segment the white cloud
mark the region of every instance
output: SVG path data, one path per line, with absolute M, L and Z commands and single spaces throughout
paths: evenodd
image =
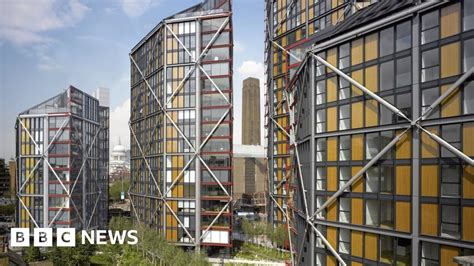
M 264 74 L 264 67 L 263 63 L 249 60 L 250 61 L 244 61 L 240 67 L 238 69 L 239 74 L 241 75 L 243 79 L 247 78 L 248 77 L 262 78 L 263 80 Z
M 127 16 L 133 18 L 139 17 L 140 16 L 144 14 L 147 10 L 156 5 L 159 4 L 159 1 L 153 0 L 121 0 L 121 5 L 122 9 Z
M 18 45 L 25 45 L 35 43 L 49 43 L 51 39 L 43 35 L 45 32 L 73 26 L 82 20 L 89 8 L 84 5 L 77 0 L 7 0 L 2 2 L 2 8 L 0 8 L 0 39 L 6 40 Z
M 128 149 L 130 148 L 130 133 L 128 125 L 130 114 L 130 99 L 127 99 L 120 105 L 111 110 L 110 117 L 110 146 L 113 147 L 118 144 L 120 138 L 120 140 L 122 145 Z

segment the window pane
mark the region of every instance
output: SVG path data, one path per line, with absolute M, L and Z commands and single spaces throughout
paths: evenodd
M 380 206 L 379 205 L 380 201 L 378 200 L 367 200 L 366 203 L 366 225 L 380 226 L 379 225 L 379 210 Z
M 463 60 L 464 72 L 466 72 L 473 67 L 474 67 L 474 39 L 469 39 L 464 42 L 464 56 Z
M 463 102 L 464 108 L 464 114 L 470 114 L 474 113 L 474 83 L 472 80 L 471 82 L 467 84 L 464 88 L 464 104 Z
M 383 56 L 388 55 L 393 53 L 394 47 L 394 31 L 393 27 L 380 31 L 380 56 Z
M 422 113 L 424 113 L 428 108 L 439 96 L 439 88 L 435 87 L 435 88 L 426 89 L 422 91 Z M 438 118 L 439 116 L 439 108 L 435 108 L 428 117 L 429 118 Z
M 468 0 L 463 2 L 464 4 L 464 16 L 463 23 L 464 31 L 474 29 L 474 1 L 473 1 Z
M 397 69 L 396 78 L 397 82 L 396 83 L 397 87 L 405 86 L 411 84 L 411 68 L 412 66 L 411 61 L 411 57 L 406 57 L 401 59 L 397 60 Z
M 407 49 L 411 47 L 411 23 L 412 22 L 408 21 L 407 22 L 397 25 L 396 30 L 397 32 L 396 37 L 397 35 L 396 42 L 396 52 L 401 51 Z
M 434 80 L 439 78 L 439 49 L 437 48 L 435 49 L 429 50 L 422 53 L 422 69 L 421 78 L 422 82 Z
M 379 139 L 379 134 L 377 133 L 366 134 L 366 159 L 370 159 L 374 157 L 379 151 L 379 143 L 378 145 Z
M 393 61 L 389 61 L 380 65 L 380 86 L 381 90 L 389 90 L 394 88 L 394 63 Z
M 457 165 L 443 165 L 441 171 L 442 169 L 442 183 L 441 192 L 442 196 L 453 197 L 458 197 L 460 194 L 460 175 L 459 166 Z
M 439 15 L 437 10 L 430 13 L 426 14 L 422 16 L 422 29 L 421 40 L 422 44 L 428 43 L 432 41 L 437 40 L 439 35 Z

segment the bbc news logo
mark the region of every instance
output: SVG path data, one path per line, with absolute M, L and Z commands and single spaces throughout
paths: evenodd
M 84 244 L 88 243 L 93 244 L 103 245 L 108 243 L 108 241 L 112 244 L 119 244 L 123 245 L 125 242 L 130 245 L 134 245 L 138 243 L 137 230 L 131 230 L 114 231 L 110 230 L 92 230 L 90 231 L 82 230 L 79 235 L 81 239 L 81 243 Z M 56 246 L 61 247 L 76 247 L 76 232 L 75 228 L 56 228 Z M 53 247 L 53 228 L 34 228 L 33 235 L 33 246 L 38 247 Z M 11 228 L 11 247 L 28 247 L 31 245 L 30 236 L 30 228 Z

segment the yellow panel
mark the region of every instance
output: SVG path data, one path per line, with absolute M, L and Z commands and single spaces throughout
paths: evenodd
M 457 4 L 451 5 L 441 9 L 441 19 L 440 23 L 441 31 L 441 38 L 444 38 L 458 34 L 460 31 L 460 5 L 459 3 Z
M 337 101 L 337 77 L 333 77 L 328 79 L 327 80 L 327 102 Z
M 353 192 L 357 192 L 361 193 L 363 192 L 364 182 L 365 182 L 364 179 L 363 174 L 358 180 L 354 182 L 352 186 L 352 190 Z M 363 168 L 360 166 L 353 166 L 351 170 L 351 175 L 352 177 L 356 175 L 358 171 L 359 171 Z
M 441 103 L 441 116 L 444 117 L 459 116 L 461 111 L 461 92 L 457 91 L 453 93 L 446 99 Z M 450 85 L 445 85 L 441 86 L 441 94 L 442 94 L 447 91 Z
M 364 264 L 357 262 L 351 262 L 351 266 L 361 266 Z
M 405 202 L 397 201 L 396 204 L 396 230 L 398 231 L 409 232 L 411 231 L 410 227 L 411 223 L 411 213 L 410 202 Z
M 452 76 L 460 74 L 460 44 L 459 42 L 455 42 L 441 47 L 441 78 L 449 77 Z
M 442 245 L 441 248 L 440 255 L 440 265 L 445 266 L 457 266 L 458 264 L 454 262 L 453 258 L 460 255 L 460 249 L 456 247 Z
M 331 255 L 326 255 L 326 266 L 336 266 L 338 265 L 335 257 Z
M 361 134 L 358 135 L 353 135 L 352 138 L 351 159 L 354 161 L 357 160 L 363 160 L 363 135 Z
M 463 173 L 463 182 L 462 180 L 463 188 L 463 197 L 467 199 L 474 199 L 474 167 L 472 166 L 464 166 Z
M 337 189 L 337 179 L 338 181 L 337 174 L 337 167 L 328 167 L 327 170 L 327 190 L 330 191 L 336 191 Z
M 411 193 L 411 166 L 396 166 L 396 194 L 399 195 L 410 195 Z
M 331 64 L 332 66 L 337 67 L 337 48 L 333 48 L 329 50 L 328 49 L 327 56 L 327 62 Z M 329 73 L 333 71 L 328 68 L 327 69 L 327 73 Z
M 359 231 L 352 231 L 351 234 L 351 255 L 354 256 L 358 257 L 362 257 L 363 245 L 363 233 Z
M 361 38 L 354 41 L 352 41 L 351 56 L 351 60 L 352 66 L 362 63 L 363 55 L 363 39 Z
M 426 196 L 437 197 L 438 195 L 439 182 L 438 167 L 437 165 L 422 165 L 421 168 L 421 192 L 422 196 Z
M 327 227 L 327 239 L 328 241 L 331 245 L 333 247 L 336 249 L 337 245 L 337 229 L 334 227 Z
M 331 107 L 327 109 L 327 131 L 333 131 L 337 130 L 337 107 Z
M 327 207 L 327 220 L 330 221 L 337 221 L 337 212 L 338 200 L 336 200 Z
M 363 85 L 363 69 L 352 72 L 351 76 L 354 80 Z M 363 95 L 363 92 L 358 88 L 353 85 L 351 86 L 352 90 L 352 97 L 359 96 Z
M 368 127 L 377 126 L 378 124 L 378 102 L 375 100 L 367 100 L 365 103 L 365 113 L 366 111 L 365 120 L 365 126 Z
M 463 230 L 462 231 L 462 236 L 463 240 L 470 241 L 474 241 L 474 226 L 473 228 L 472 223 L 474 220 L 474 207 L 463 207 L 462 218 L 463 216 L 462 226 Z
M 327 139 L 327 160 L 330 161 L 337 161 L 338 157 L 337 139 L 336 137 L 332 137 Z
M 378 90 L 378 65 L 374 65 L 365 69 L 365 87 L 372 91 L 373 92 L 377 92 Z M 375 48 L 375 51 L 377 51 L 377 48 Z
M 469 156 L 474 156 L 474 137 L 473 139 L 474 133 L 474 123 L 464 123 L 463 126 L 463 149 L 462 149 L 465 154 Z
M 436 204 L 423 204 L 422 202 L 421 207 L 421 234 L 434 236 L 438 236 L 438 205 Z
M 365 37 L 365 61 L 368 61 L 376 59 L 378 56 L 378 33 L 374 33 Z
M 410 131 L 409 131 L 403 135 L 401 139 L 397 142 L 396 147 L 396 158 L 399 159 L 407 159 L 411 158 L 411 139 L 412 139 Z M 401 131 L 397 131 L 396 133 L 397 135 L 401 133 Z
M 359 101 L 361 102 L 352 103 L 351 108 L 352 108 L 352 112 L 351 127 L 354 128 L 359 128 L 363 127 L 363 120 L 364 114 L 363 116 L 364 110 L 364 108 L 363 101 Z
M 439 147 L 437 142 L 433 140 L 430 136 L 423 132 L 422 131 L 421 138 L 421 154 L 422 158 L 435 158 L 439 157 Z M 438 128 L 432 128 L 424 128 L 430 132 L 438 135 Z
M 351 207 L 351 220 L 352 224 L 362 225 L 363 221 L 363 200 L 358 198 L 352 198 Z
M 365 258 L 376 261 L 378 256 L 378 238 L 376 234 L 368 233 L 366 233 L 365 236 Z

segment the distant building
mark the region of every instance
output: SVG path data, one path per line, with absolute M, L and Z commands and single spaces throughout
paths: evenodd
M 243 81 L 242 109 L 242 145 L 261 145 L 260 122 L 260 94 L 259 79 L 249 77 Z
M 110 105 L 110 89 L 108 88 L 100 87 L 96 89 L 96 90 L 93 94 L 94 97 L 99 101 L 99 105 L 105 107 L 109 107 Z
M 110 172 L 111 174 L 115 172 L 123 170 L 124 168 L 129 169 L 130 169 L 130 164 L 128 152 L 124 146 L 122 146 L 120 141 L 119 139 L 119 144 L 115 146 L 114 147 L 111 153 L 109 166 Z
M 233 161 L 234 169 L 234 182 L 233 199 L 236 200 L 242 198 L 243 194 L 251 196 L 257 192 L 264 191 L 265 189 L 265 169 L 266 165 L 264 147 L 255 145 L 234 145 Z
M 16 197 L 17 182 L 16 179 L 16 170 L 17 168 L 15 160 L 11 159 L 9 162 L 9 167 L 8 165 L 10 179 L 9 184 L 10 198 L 15 199 Z
M 101 106 L 98 100 L 74 87 L 69 86 L 65 91 L 19 114 L 16 124 L 17 134 L 17 163 L 18 199 L 17 226 L 25 228 L 43 227 L 84 229 L 105 228 L 107 224 L 108 184 L 108 107 Z
M 0 159 L 0 197 L 9 197 L 9 185 L 10 177 L 8 168 L 6 164 L 5 163 L 5 159 Z

